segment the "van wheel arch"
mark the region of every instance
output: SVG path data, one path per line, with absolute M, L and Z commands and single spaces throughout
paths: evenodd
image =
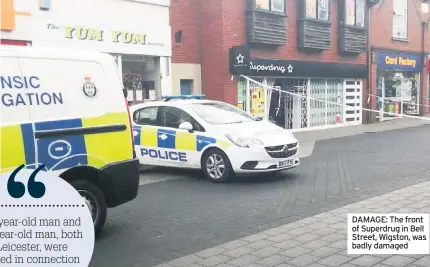
M 113 187 L 109 180 L 106 176 L 108 175 L 102 171 L 102 170 L 89 166 L 78 166 L 73 168 L 69 169 L 61 174 L 60 177 L 69 183 L 69 184 L 74 181 L 81 180 L 88 181 L 95 185 L 102 191 L 107 203 L 107 207 L 112 207 L 112 201 L 115 197 Z

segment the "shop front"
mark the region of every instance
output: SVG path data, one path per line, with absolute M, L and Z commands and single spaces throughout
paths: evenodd
M 159 99 L 161 95 L 170 95 L 172 86 L 170 74 L 171 62 L 171 31 L 169 26 L 157 27 L 142 26 L 138 23 L 128 24 L 114 19 L 105 21 L 93 21 L 87 18 L 81 19 L 74 17 L 59 16 L 46 19 L 39 19 L 33 45 L 35 47 L 47 47 L 104 52 L 113 56 L 122 75 L 124 87 L 129 90 L 128 101 L 134 103 Z
M 367 70 L 366 65 L 304 61 L 251 58 L 249 50 L 246 46 L 230 48 L 230 73 L 236 76 L 238 81 L 238 106 L 253 116 L 260 117 L 271 120 L 280 126 L 289 129 L 324 128 L 343 125 L 362 123 L 362 101 L 363 83 Z
M 423 69 L 423 58 L 421 54 L 410 54 L 398 52 L 382 51 L 376 51 L 377 79 L 377 109 L 380 111 L 379 118 L 381 120 L 389 118 L 401 117 L 398 115 L 419 115 L 420 111 L 420 95 L 421 97 L 420 84 L 421 72 Z

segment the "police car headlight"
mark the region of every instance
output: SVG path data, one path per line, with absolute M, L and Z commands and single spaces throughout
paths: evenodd
M 240 147 L 243 147 L 248 148 L 254 145 L 263 145 L 264 143 L 260 140 L 255 138 L 251 138 L 239 137 L 229 134 L 227 134 L 226 137 L 234 144 Z

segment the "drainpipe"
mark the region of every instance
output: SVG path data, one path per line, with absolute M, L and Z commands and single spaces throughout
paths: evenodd
M 425 40 L 425 32 L 428 27 L 428 21 L 424 21 L 423 23 L 422 21 L 422 28 L 421 37 L 422 45 L 421 43 L 422 49 L 422 54 L 423 62 L 426 62 Z M 421 93 L 420 99 L 422 99 L 421 101 L 420 102 L 425 105 L 427 105 L 429 101 L 428 100 L 429 96 L 428 95 L 426 99 L 423 99 L 425 97 L 421 97 L 422 96 L 426 96 L 426 95 L 425 91 L 428 90 L 427 85 L 426 87 L 426 82 L 424 78 L 425 75 L 420 75 L 422 76 L 420 80 L 420 87 L 422 88 L 423 92 L 421 92 Z M 419 112 L 420 116 L 423 116 L 426 112 L 424 109 L 425 106 L 419 106 L 424 108 L 420 108 Z M 423 66 L 422 74 L 424 74 L 424 68 Z
M 371 27 L 371 22 L 372 8 L 368 8 L 368 17 L 367 24 L 368 22 L 367 33 L 367 43 L 366 45 L 367 49 L 367 53 L 366 57 L 368 74 L 367 81 L 367 91 L 368 95 L 366 96 L 367 102 L 367 106 L 366 104 L 367 109 L 371 109 L 373 101 L 372 100 L 371 93 L 371 89 L 372 69 L 372 64 L 371 59 L 372 59 L 371 55 L 372 51 L 370 39 L 371 33 L 370 35 Z M 372 123 L 372 112 L 368 111 L 367 112 L 367 123 Z

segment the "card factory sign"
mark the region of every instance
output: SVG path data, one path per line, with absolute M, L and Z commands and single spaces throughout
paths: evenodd
M 377 51 L 376 54 L 376 61 L 379 69 L 384 70 L 410 71 L 411 72 L 420 72 L 423 67 L 423 59 L 421 55 L 417 54 L 407 54 L 395 52 Z
M 171 30 L 168 26 L 161 28 L 128 29 L 124 27 L 119 27 L 115 26 L 109 27 L 99 27 L 92 25 L 83 25 L 79 23 L 56 23 L 52 21 L 42 21 L 38 26 L 38 30 L 33 45 L 36 46 L 48 46 L 62 48 L 89 50 L 122 54 L 133 54 L 163 56 L 171 56 Z

